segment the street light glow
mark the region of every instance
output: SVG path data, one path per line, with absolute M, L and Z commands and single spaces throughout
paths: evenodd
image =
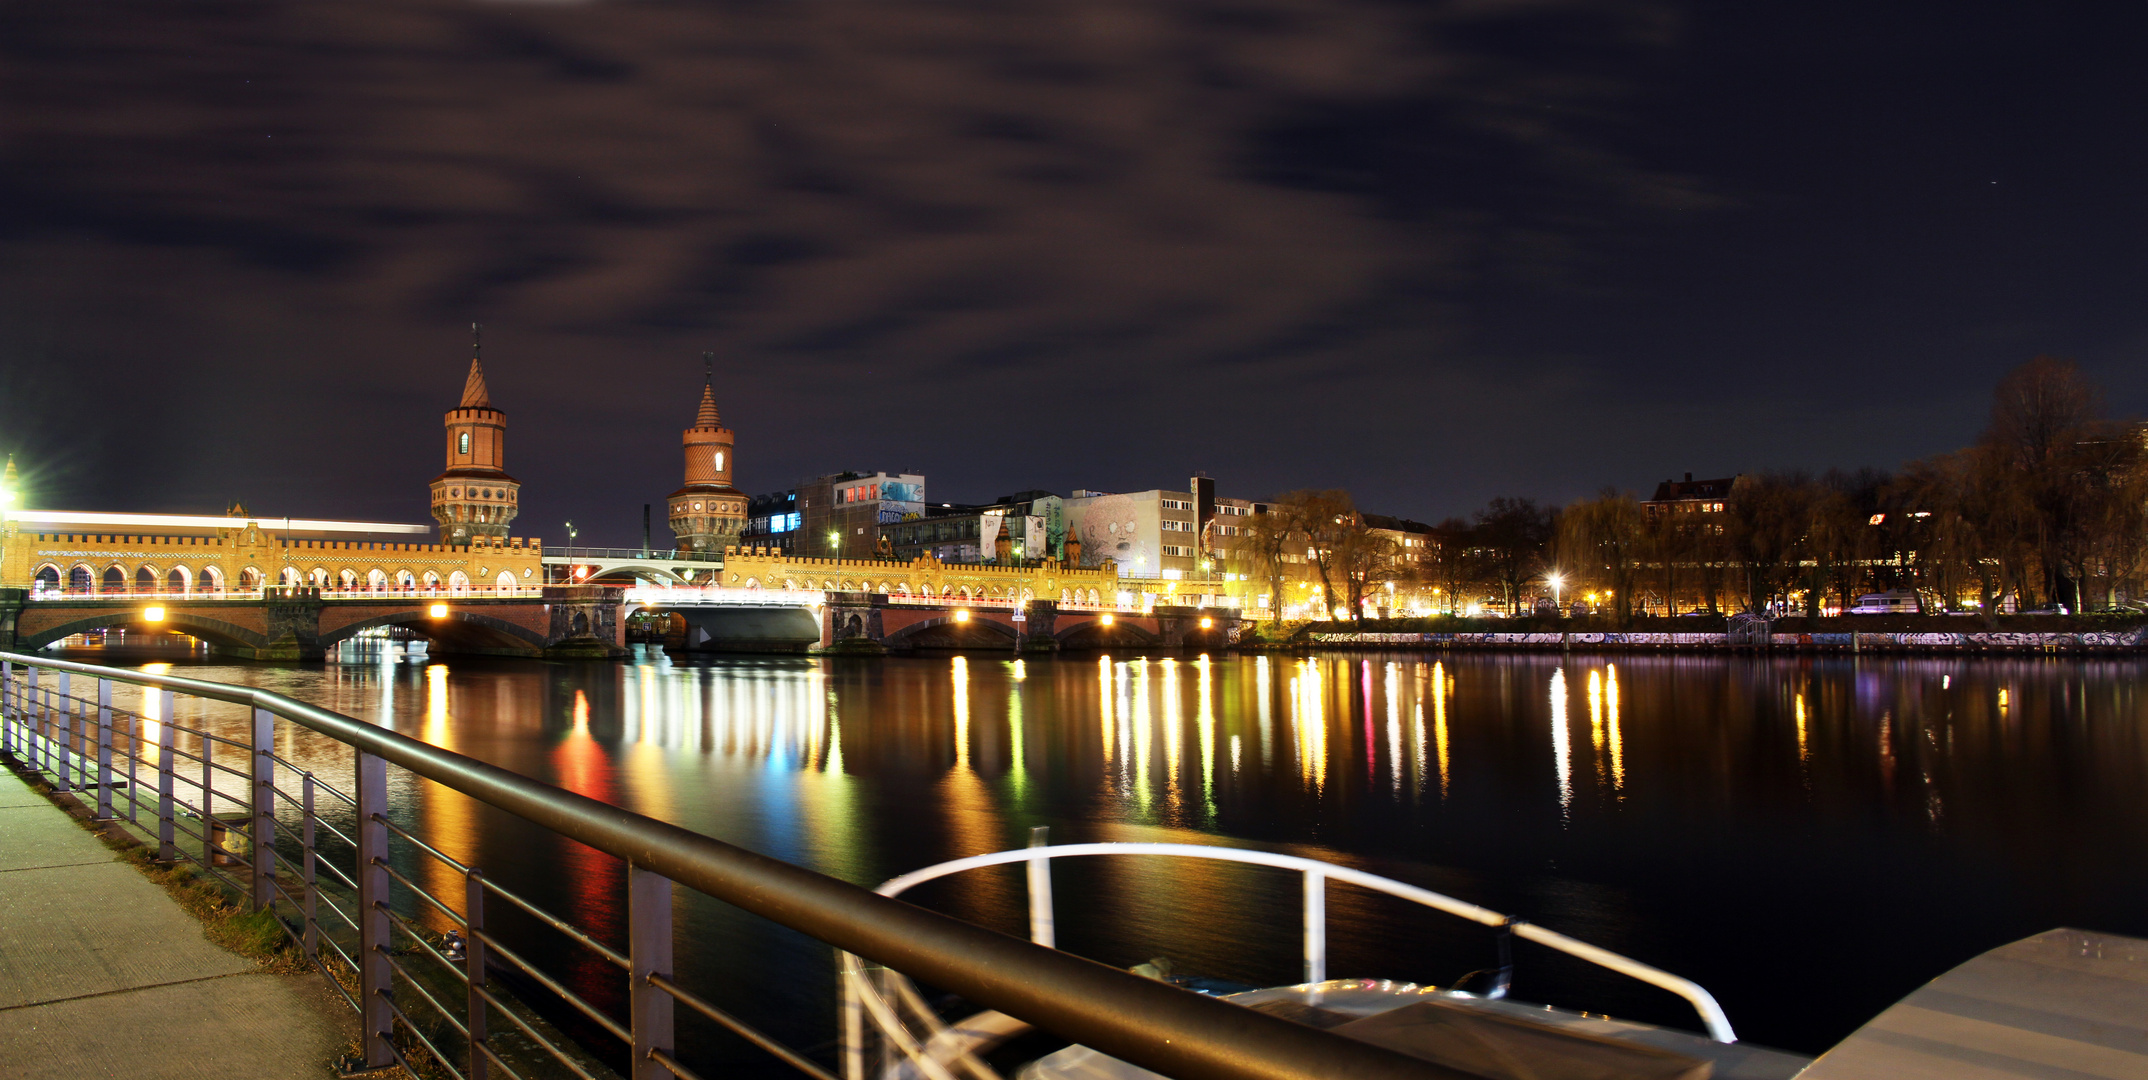
M 164 608 L 160 606 L 149 606 L 142 610 L 142 617 L 145 622 L 155 623 L 164 621 L 166 613 Z
M 435 603 L 429 606 L 429 616 L 436 619 L 446 617 L 449 612 L 448 604 L 442 603 Z

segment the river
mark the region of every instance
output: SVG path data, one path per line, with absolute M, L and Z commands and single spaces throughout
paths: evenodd
M 1696 657 L 1524 654 L 1008 658 L 1002 654 L 826 661 L 786 656 L 672 660 L 650 649 L 625 665 L 443 659 L 380 644 L 347 647 L 337 662 L 291 668 L 180 659 L 175 674 L 260 685 L 861 885 L 949 858 L 1020 846 L 1042 824 L 1056 842 L 1158 840 L 1249 845 L 1344 863 L 1505 911 L 1694 979 L 1714 992 L 1744 1039 L 1814 1054 L 1937 973 L 1987 948 L 2061 924 L 2148 937 L 2148 758 L 2136 660 Z M 1178 971 L 1262 984 L 1295 981 L 1299 963 L 1297 881 L 1255 868 L 1094 862 L 1058 869 L 1060 946 L 1121 966 L 1166 956 Z M 832 961 L 823 947 L 694 895 L 680 908 L 678 966 L 687 983 L 825 1058 L 832 1033 Z M 407 778 L 395 788 L 398 813 L 499 880 L 608 937 L 621 932 L 618 866 Z M 1489 930 L 1338 887 L 1331 898 L 1330 973 L 1443 983 L 1493 960 Z M 1519 947 L 1514 996 L 1695 1028 L 1679 999 L 1531 946 Z M 913 899 L 1018 934 L 1025 917 L 1019 875 L 992 871 L 922 888 Z M 617 1000 L 612 971 L 538 934 L 530 946 L 599 999 Z M 333 775 L 334 748 L 286 734 L 284 753 Z M 710 1044 L 702 1064 L 759 1063 L 750 1050 Z M 405 868 L 454 896 L 457 882 L 417 859 Z M 236 711 L 198 703 L 186 714 L 236 726 Z M 81 648 L 66 655 L 95 663 L 119 656 Z

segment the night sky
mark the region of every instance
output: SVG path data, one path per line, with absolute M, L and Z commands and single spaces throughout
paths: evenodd
M 635 543 L 642 508 L 680 485 L 679 431 L 692 420 L 707 349 L 745 488 L 758 493 L 839 468 L 923 471 L 935 501 L 983 500 L 1022 488 L 1172 488 L 1204 469 L 1228 496 L 1344 486 L 1369 510 L 1436 520 L 1505 493 L 1563 502 L 1610 484 L 1642 492 L 1671 475 L 1899 463 L 1974 439 L 1998 375 L 2041 351 L 2077 358 L 2121 415 L 2147 406 L 2148 78 L 2139 5 L 1383 3 L 1358 0 L 672 3 L 649 2 L 69 3 L 0 9 L 0 447 L 18 454 L 36 507 L 204 512 L 241 498 L 258 513 L 421 522 L 442 452 L 440 413 L 456 404 L 478 320 L 494 402 L 509 414 L 509 470 L 525 484 L 518 531 L 561 543 L 570 516 L 587 542 Z

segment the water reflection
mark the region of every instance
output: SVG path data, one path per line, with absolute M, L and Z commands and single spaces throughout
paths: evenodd
M 312 669 L 172 664 L 190 676 L 256 683 L 750 848 L 867 884 L 942 859 L 1020 845 L 1033 825 L 1052 825 L 1054 839 L 1230 839 L 1345 861 L 1510 911 L 1699 979 L 1753 1040 L 1818 1050 L 1955 960 L 2060 923 L 2148 934 L 2134 852 L 2148 845 L 2148 756 L 2135 661 L 1496 656 L 1101 656 L 1012 660 L 996 655 L 847 662 L 762 657 L 677 664 L 651 652 L 626 665 L 563 666 L 455 659 L 379 645 Z M 1121 966 L 1167 954 L 1184 970 L 1268 982 L 1295 971 L 1296 893 L 1256 874 L 1067 869 L 1061 942 Z M 404 777 L 390 799 L 443 848 L 606 934 L 618 933 L 618 866 Z M 809 1045 L 828 1038 L 826 956 L 717 905 L 688 901 L 680 933 L 681 970 L 777 973 L 773 989 L 714 995 Z M 1331 971 L 1443 981 L 1484 961 L 1480 936 L 1337 893 Z M 1627 985 L 1538 957 L 1526 960 L 1529 995 L 1683 1024 L 1681 1011 Z M 1022 926 L 1020 880 L 983 876 L 917 894 L 922 901 L 1011 930 Z M 183 698 L 173 719 L 122 687 L 115 704 L 142 715 L 146 742 L 162 720 L 243 731 L 244 709 Z M 347 790 L 349 756 L 333 744 L 286 734 L 283 755 Z M 450 896 L 458 882 L 438 864 L 398 868 Z M 595 984 L 611 978 L 600 965 L 572 970 Z M 1123 903 L 1139 918 L 1102 919 Z

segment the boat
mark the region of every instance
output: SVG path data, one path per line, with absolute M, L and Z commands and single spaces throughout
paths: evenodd
M 1033 846 L 943 862 L 893 878 L 875 890 L 891 898 L 927 881 L 994 866 L 1025 866 L 1031 941 L 1053 948 L 1058 934 L 1051 887 L 1051 863 L 1070 858 L 1131 857 L 1213 860 L 1264 866 L 1300 875 L 1303 887 L 1303 982 L 1257 989 L 1175 974 L 1156 961 L 1134 970 L 1228 1001 L 1420 1058 L 1458 1075 L 1494 1080 L 1901 1080 L 2148 1077 L 2148 940 L 2062 927 L 1991 950 L 1952 969 L 1871 1020 L 1817 1058 L 1741 1042 L 1712 994 L 1688 979 L 1512 916 L 1365 871 L 1299 856 L 1224 846 L 1166 843 L 1047 844 L 1039 830 Z M 841 1023 L 843 1080 L 1000 1080 L 1011 1073 L 1013 1080 L 1155 1080 L 1159 1075 L 1082 1046 L 1063 1044 L 998 1011 L 945 1015 L 905 976 L 843 953 Z M 1501 962 L 1442 985 L 1377 977 L 1330 978 L 1326 969 L 1327 895 L 1333 885 L 1371 890 L 1495 929 Z M 1512 938 L 1536 943 L 1681 996 L 1693 1007 L 1701 1030 L 1691 1031 L 1510 999 Z M 1024 1049 L 1010 1067 L 1007 1049 Z

